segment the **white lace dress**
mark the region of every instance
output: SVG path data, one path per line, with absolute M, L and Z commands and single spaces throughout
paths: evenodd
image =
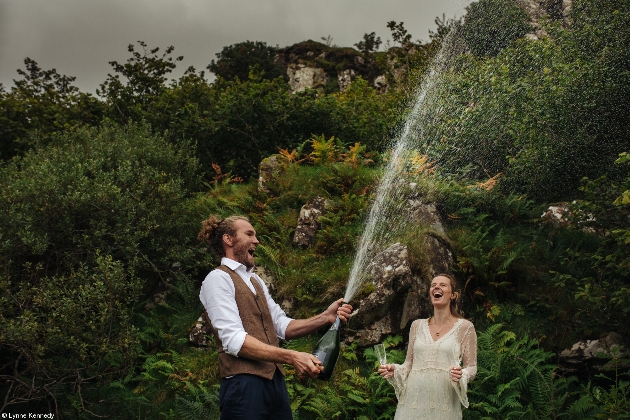
M 450 330 L 434 342 L 430 332 L 427 318 L 413 321 L 410 331 L 410 338 L 405 363 L 401 365 L 395 365 L 394 376 L 388 380 L 394 387 L 399 402 L 394 420 L 428 419 L 437 420 L 454 420 L 462 418 L 461 405 L 468 407 L 467 390 L 468 383 L 474 379 L 477 371 L 477 338 L 473 323 L 464 319 L 458 319 Z M 459 382 L 453 382 L 450 377 L 450 369 L 460 359 L 462 364 L 462 376 Z

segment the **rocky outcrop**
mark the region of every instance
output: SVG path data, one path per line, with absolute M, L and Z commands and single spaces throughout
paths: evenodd
M 277 180 L 285 173 L 288 168 L 290 163 L 287 157 L 279 154 L 274 154 L 262 160 L 259 167 L 258 190 L 263 192 L 270 193 L 270 184 Z
M 431 235 L 426 235 L 424 238 L 424 246 L 425 254 L 428 260 L 427 273 L 428 277 L 432 279 L 440 273 L 450 273 L 454 263 L 454 257 L 449 245 L 442 237 Z M 428 294 L 428 289 L 426 291 Z
M 287 69 L 287 74 L 289 78 L 289 84 L 292 92 L 299 92 L 308 88 L 313 89 L 318 89 L 323 90 L 326 86 L 329 77 L 323 69 L 315 67 L 309 67 L 304 64 L 292 64 Z
M 445 235 L 445 230 L 435 204 L 431 203 L 426 204 L 421 199 L 409 199 L 405 210 L 407 218 L 420 224 L 428 227 L 440 234 Z
M 383 338 L 389 335 L 397 334 L 400 330 L 395 315 L 391 313 L 373 323 L 368 327 L 361 330 L 354 336 L 350 337 L 348 341 L 356 341 L 360 347 L 364 347 L 371 346 L 377 343 L 382 342 Z
M 404 330 L 415 320 L 425 316 L 430 313 L 430 303 L 427 296 L 428 294 L 428 287 L 426 286 L 426 282 L 418 281 L 414 281 L 413 287 L 406 296 L 400 318 L 397 328 L 399 331 Z
M 426 203 L 419 198 L 408 199 L 405 210 L 406 218 L 412 223 L 428 227 L 433 233 L 427 232 L 422 239 L 425 265 L 425 272 L 414 277 L 414 282 L 409 293 L 406 297 L 400 321 L 400 328 L 405 329 L 414 320 L 431 313 L 432 309 L 428 296 L 430 280 L 440 273 L 450 273 L 454 262 L 453 254 L 446 239 L 446 232 L 438 211 L 434 203 Z
M 408 248 L 397 242 L 377 255 L 367 269 L 375 289 L 368 296 L 362 299 L 352 317 L 350 326 L 358 333 L 351 338 L 358 341 L 360 346 L 365 346 L 373 344 L 379 341 L 383 335 L 394 333 L 400 329 L 398 322 L 406 293 L 413 282 L 409 259 Z
M 413 282 L 410 291 L 406 296 L 400 320 L 400 330 L 408 328 L 413 320 L 428 316 L 432 311 L 432 307 L 428 296 L 429 290 L 430 280 L 439 274 L 444 273 L 450 273 L 454 262 L 452 252 L 447 242 L 440 237 L 427 234 L 423 239 L 423 247 L 425 255 L 426 267 L 426 271 L 423 276 L 413 276 Z
M 276 287 L 275 283 L 275 279 L 268 270 L 263 267 L 257 266 L 255 266 L 253 272 L 261 278 L 270 292 L 271 293 L 275 292 Z
M 294 236 L 293 243 L 301 247 L 307 247 L 311 245 L 315 238 L 317 231 L 320 227 L 319 218 L 324 212 L 326 203 L 324 198 L 320 197 L 311 197 L 301 209 L 298 219 L 296 230 Z
M 368 268 L 369 275 L 374 286 L 374 291 L 360 302 L 360 305 L 354 315 L 354 319 L 361 325 L 368 325 L 376 319 L 383 317 L 390 309 L 390 305 L 403 293 L 411 286 L 412 280 L 412 274 L 410 269 L 408 248 L 400 243 L 395 243 L 376 256 Z
M 541 216 L 543 221 L 556 227 L 567 227 L 569 224 L 568 217 L 571 213 L 571 212 L 567 203 L 562 203 L 550 206 L 549 206 L 545 212 Z
M 606 236 L 609 232 L 589 226 L 588 225 L 589 223 L 597 221 L 596 220 L 593 214 L 575 211 L 571 208 L 571 204 L 577 203 L 575 201 L 570 204 L 568 203 L 557 203 L 549 206 L 541 216 L 542 222 L 553 228 L 581 227 L 582 231 L 592 234 L 602 236 Z
M 376 90 L 380 93 L 384 93 L 386 92 L 388 88 L 388 84 L 387 79 L 385 75 L 378 75 L 374 80 L 373 85 Z
M 356 77 L 357 76 L 357 72 L 353 69 L 348 69 L 341 71 L 338 75 L 338 82 L 340 91 L 345 91 L 346 89 Z
M 576 373 L 601 372 L 615 367 L 611 360 L 613 356 L 626 359 L 629 355 L 624 346 L 624 340 L 622 336 L 613 332 L 600 339 L 594 340 L 588 340 L 577 342 L 569 349 L 564 350 L 558 355 L 560 369 L 565 372 Z
M 168 294 L 168 289 L 165 289 L 165 285 L 160 284 L 158 288 L 153 292 L 147 300 L 147 302 L 144 307 L 145 310 L 148 311 L 165 302 Z
M 287 315 L 287 316 L 291 316 L 290 314 L 293 308 L 293 304 L 291 300 L 285 299 L 280 305 L 283 310 Z
M 348 87 L 353 80 L 360 76 L 371 84 L 383 74 L 372 55 L 365 55 L 353 48 L 343 48 L 330 46 L 316 41 L 308 40 L 279 50 L 276 59 L 278 63 L 286 68 L 292 92 L 297 92 L 308 88 L 321 90 L 328 93 L 338 90 L 343 91 Z M 338 81 L 330 84 L 330 79 Z M 383 84 L 383 79 L 379 82 Z
M 450 273 L 454 260 L 439 213 L 434 203 L 424 203 L 419 199 L 408 199 L 404 212 L 409 222 L 431 228 L 420 239 L 422 243 L 422 256 L 415 256 L 423 261 L 421 271 L 415 271 L 409 257 L 409 249 L 398 242 L 376 255 L 368 269 L 374 290 L 359 301 L 348 327 L 348 341 L 358 341 L 359 346 L 370 346 L 380 341 L 387 335 L 404 333 L 415 319 L 429 316 L 433 310 L 428 295 L 430 280 L 440 273 Z
M 191 330 L 189 334 L 189 342 L 193 345 L 199 347 L 207 347 L 208 345 L 207 335 L 211 334 L 211 327 L 205 320 L 203 316 L 200 316 L 195 324 Z

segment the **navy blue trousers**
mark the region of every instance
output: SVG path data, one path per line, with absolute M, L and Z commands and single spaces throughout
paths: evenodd
M 292 420 L 292 413 L 290 407 L 288 393 L 283 375 L 276 369 L 273 379 L 269 380 L 255 375 L 241 374 L 228 378 L 222 379 L 219 393 L 221 414 L 221 420 Z

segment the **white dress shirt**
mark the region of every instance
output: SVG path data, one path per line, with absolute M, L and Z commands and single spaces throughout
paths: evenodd
M 215 269 L 208 274 L 202 284 L 200 292 L 200 299 L 207 312 L 213 326 L 217 331 L 225 352 L 237 357 L 247 334 L 242 324 L 235 298 L 235 289 L 234 284 L 229 274 L 221 270 Z M 225 265 L 236 272 L 244 281 L 255 295 L 255 290 L 249 279 L 258 281 L 263 290 L 274 326 L 276 334 L 279 338 L 284 339 L 287 326 L 292 320 L 271 297 L 265 284 L 259 276 L 250 271 L 242 264 L 225 257 L 221 261 L 221 265 Z

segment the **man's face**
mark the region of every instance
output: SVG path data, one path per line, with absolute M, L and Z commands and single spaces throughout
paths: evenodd
M 235 236 L 232 237 L 233 243 L 232 249 L 234 260 L 244 265 L 248 269 L 254 268 L 254 255 L 256 247 L 259 242 L 256 237 L 256 233 L 252 225 L 248 222 L 244 220 L 237 220 L 234 224 L 236 231 Z

